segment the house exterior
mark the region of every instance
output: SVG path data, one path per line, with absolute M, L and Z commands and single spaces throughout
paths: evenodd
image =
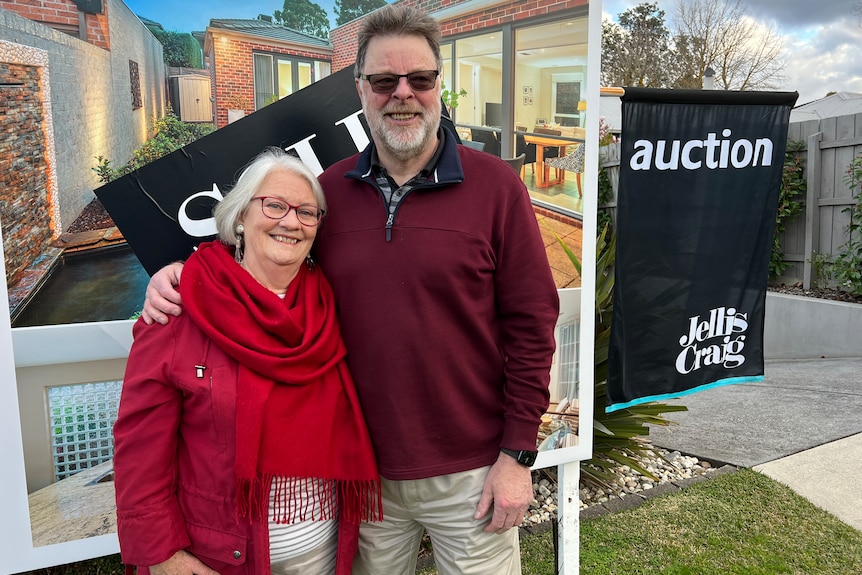
M 467 91 L 451 114 L 459 131 L 492 130 L 499 141 L 499 156 L 506 158 L 514 158 L 519 132 L 532 132 L 536 126 L 555 125 L 563 136 L 577 137 L 575 130 L 583 127 L 586 111 L 587 70 L 588 0 L 458 0 L 442 3 L 436 0 L 402 0 L 396 4 L 415 6 L 427 11 L 440 22 L 443 37 L 441 47 L 444 62 L 441 75 L 444 88 Z M 331 31 L 333 72 L 354 64 L 356 52 L 356 35 L 362 21 L 361 17 Z M 530 191 L 535 204 L 552 212 L 580 218 L 577 191 L 573 188 L 562 193 L 558 190 Z
M 205 63 L 211 72 L 212 97 L 217 128 L 228 124 L 228 110 L 240 110 L 245 113 L 250 113 L 277 99 L 282 98 L 331 74 L 332 48 L 329 41 L 292 30 L 264 19 L 212 19 L 205 33 L 204 46 Z
M 844 92 L 837 92 L 823 98 L 804 104 L 798 105 L 791 111 L 790 122 L 801 122 L 846 116 L 862 113 L 862 93 Z
M 153 118 L 164 114 L 166 73 L 161 45 L 121 0 L 0 0 L 0 183 L 0 220 L 3 226 L 7 280 L 13 284 L 29 263 L 36 261 L 94 197 L 93 189 L 101 185 L 94 170 L 97 155 L 110 159 L 114 165 L 124 164 L 149 135 Z

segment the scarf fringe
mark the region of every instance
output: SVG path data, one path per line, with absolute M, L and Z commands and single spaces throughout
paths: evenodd
M 340 509 L 345 521 L 355 524 L 362 522 L 382 521 L 383 517 L 381 486 L 379 479 L 370 480 L 338 481 Z
M 350 523 L 381 521 L 383 516 L 380 480 L 339 480 L 303 477 L 289 477 L 260 475 L 252 479 L 240 478 L 236 479 L 238 510 L 240 516 L 259 521 L 269 519 L 278 524 L 291 524 L 299 522 L 327 520 L 341 518 Z

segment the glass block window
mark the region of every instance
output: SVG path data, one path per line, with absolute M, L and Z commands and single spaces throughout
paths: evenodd
M 559 329 L 559 380 L 559 397 L 564 397 L 570 400 L 577 399 L 578 395 L 579 363 L 579 321 L 573 321 L 561 325 Z
M 113 443 L 112 428 L 117 417 L 122 381 L 109 381 L 75 385 L 49 387 L 47 391 L 50 419 L 54 475 L 55 482 L 111 459 L 113 455 Z

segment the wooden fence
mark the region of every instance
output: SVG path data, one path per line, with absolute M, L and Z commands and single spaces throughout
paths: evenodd
M 800 199 L 804 210 L 785 224 L 785 231 L 780 237 L 784 261 L 790 264 L 779 281 L 786 283 L 801 282 L 806 289 L 817 283 L 817 255 L 833 258 L 841 252 L 848 239 L 845 232 L 850 219 L 845 210 L 858 202 L 859 189 L 851 190 L 845 182 L 848 168 L 852 159 L 862 154 L 862 113 L 853 115 L 791 123 L 789 127 L 788 142 L 801 141 L 804 145 L 801 152 L 806 179 L 806 197 Z M 599 209 L 608 211 L 615 222 L 620 155 L 619 143 L 601 148 L 599 163 L 608 176 L 613 189 L 613 198 L 600 204 Z
M 850 217 L 846 210 L 858 201 L 859 189 L 851 190 L 845 182 L 849 165 L 854 158 L 862 154 L 862 113 L 853 115 L 790 123 L 787 141 L 804 141 L 804 164 L 807 192 L 802 201 L 804 208 L 800 214 L 786 225 L 786 229 L 780 238 L 785 261 L 791 264 L 786 270 L 782 279 L 785 283 L 801 282 L 806 289 L 817 283 L 816 263 L 818 255 L 831 258 L 839 254 L 847 241 L 846 230 Z

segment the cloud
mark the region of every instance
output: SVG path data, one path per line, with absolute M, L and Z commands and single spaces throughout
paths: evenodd
M 862 61 L 859 57 L 859 47 L 862 43 L 862 31 L 854 22 L 846 20 L 838 23 L 833 23 L 819 28 L 815 34 L 802 36 L 792 34 L 786 37 L 786 50 L 789 55 L 787 72 L 791 79 L 787 89 L 800 91 L 799 103 L 804 103 L 824 97 L 828 91 L 845 91 L 862 93 Z
M 860 15 L 854 15 L 854 10 L 859 4 L 858 0 L 822 0 L 816 3 L 815 9 L 812 0 L 743 0 L 743 4 L 747 7 L 746 12 L 753 16 L 761 19 L 774 21 L 781 28 L 793 28 L 846 21 L 851 21 L 858 24 L 860 20 Z
M 862 43 L 862 0 L 819 0 L 816 4 L 816 9 L 812 9 L 813 0 L 743 0 L 746 14 L 768 26 L 772 25 L 784 40 L 783 58 L 787 64 L 784 71 L 787 81 L 781 89 L 800 92 L 798 104 L 806 103 L 823 97 L 830 91 L 846 91 L 862 93 L 862 60 L 859 56 L 859 47 Z M 603 5 L 605 15 L 615 20 L 619 13 L 640 3 L 640 0 L 604 0 Z M 658 0 L 659 7 L 665 11 L 667 24 L 671 27 L 678 0 Z

